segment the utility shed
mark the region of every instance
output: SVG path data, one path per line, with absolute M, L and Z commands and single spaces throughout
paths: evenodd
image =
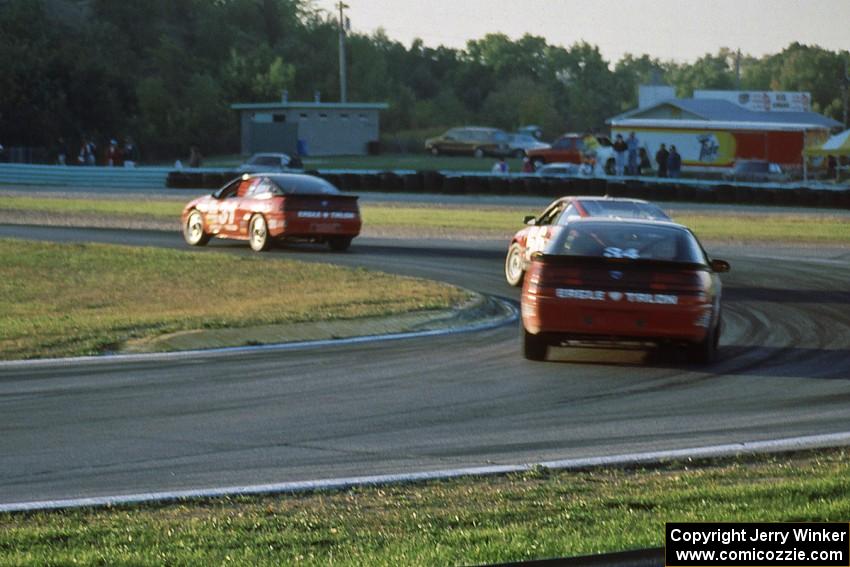
M 234 103 L 231 108 L 240 112 L 241 138 L 241 151 L 244 156 L 260 152 L 281 152 L 289 154 L 297 153 L 314 156 L 341 155 L 364 155 L 368 153 L 369 143 L 379 141 L 379 112 L 388 108 L 387 103 L 333 103 L 311 102 L 275 102 L 271 103 Z

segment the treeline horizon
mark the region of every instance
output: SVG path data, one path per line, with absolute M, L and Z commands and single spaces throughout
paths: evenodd
M 99 141 L 132 136 L 142 149 L 143 160 L 181 157 L 195 144 L 207 155 L 239 152 L 239 115 L 229 107 L 234 103 L 279 101 L 286 90 L 290 101 L 311 101 L 318 90 L 324 103 L 339 101 L 338 32 L 336 17 L 303 0 L 0 0 L 0 133 L 0 145 L 51 148 L 63 136 L 72 157 L 82 137 Z M 550 139 L 566 131 L 604 130 L 606 119 L 636 106 L 638 85 L 656 83 L 672 85 L 681 98 L 699 89 L 809 91 L 814 110 L 839 121 L 844 121 L 845 66 L 850 53 L 793 43 L 779 53 L 756 58 L 724 47 L 691 63 L 664 61 L 647 55 L 628 54 L 616 61 L 607 61 L 596 46 L 580 40 L 567 48 L 530 34 L 515 40 L 497 32 L 466 43 L 466 48 L 430 47 L 417 38 L 408 47 L 379 30 L 372 34 L 349 32 L 347 39 L 348 101 L 390 103 L 381 116 L 381 132 L 423 136 L 456 125 L 475 124 L 513 130 L 525 124 L 539 124 Z

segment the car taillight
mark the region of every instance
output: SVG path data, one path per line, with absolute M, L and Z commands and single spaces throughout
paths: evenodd
M 705 272 L 697 271 L 686 271 L 682 272 L 659 272 L 652 275 L 649 285 L 650 289 L 659 291 L 668 290 L 703 290 L 707 286 L 709 276 Z

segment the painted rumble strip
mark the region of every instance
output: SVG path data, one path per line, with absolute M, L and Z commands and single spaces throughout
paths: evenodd
M 513 303 L 500 298 L 489 297 L 499 305 L 504 315 L 492 320 L 455 327 L 440 329 L 377 335 L 370 335 L 338 339 L 331 339 L 235 347 L 229 347 L 159 353 L 124 354 L 10 361 L 0 361 L 0 369 L 11 369 L 19 367 L 35 367 L 61 365 L 66 366 L 76 364 L 170 361 L 203 357 L 259 352 L 269 352 L 301 350 L 332 346 L 343 346 L 385 341 L 441 336 L 489 330 L 518 321 L 518 307 Z
M 559 460 L 536 463 L 485 466 L 402 474 L 379 475 L 255 485 L 146 493 L 0 504 L 0 513 L 88 507 L 98 507 L 192 499 L 247 495 L 282 494 L 326 490 L 343 490 L 355 487 L 410 483 L 432 480 L 442 480 L 465 476 L 479 476 L 525 472 L 540 467 L 566 470 L 605 466 L 618 466 L 653 463 L 686 458 L 708 458 L 732 456 L 748 453 L 762 453 L 830 447 L 850 444 L 850 432 L 835 433 L 764 441 L 736 443 L 695 448 Z

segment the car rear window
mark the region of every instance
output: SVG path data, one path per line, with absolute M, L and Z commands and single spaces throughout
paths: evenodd
M 590 217 L 610 217 L 658 220 L 669 220 L 669 216 L 655 204 L 625 201 L 582 200 L 581 205 Z
M 685 229 L 673 226 L 613 222 L 595 223 L 591 221 L 575 223 L 561 233 L 558 239 L 547 249 L 547 253 L 559 255 L 605 258 L 621 258 L 635 260 L 648 260 L 694 264 L 705 264 L 706 260 L 701 248 L 693 235 Z
M 284 194 L 340 194 L 340 191 L 330 183 L 320 178 L 306 175 L 290 174 L 292 175 L 280 175 L 270 176 L 269 179 L 275 183 Z

